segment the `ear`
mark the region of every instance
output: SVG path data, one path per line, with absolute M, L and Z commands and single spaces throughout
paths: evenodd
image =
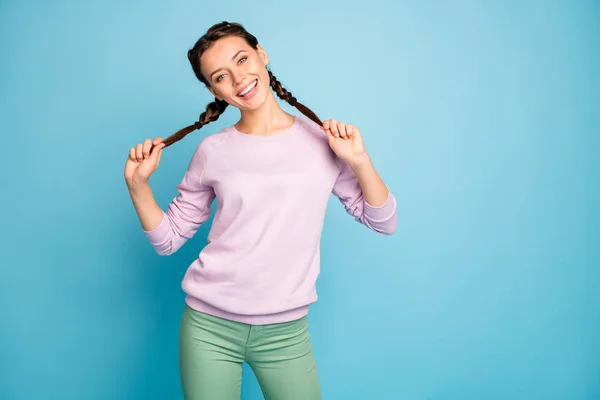
M 216 98 L 220 101 L 224 100 L 222 99 L 224 98 L 222 98 L 216 94 L 216 92 L 212 87 L 208 86 L 207 87 L 207 88 L 211 93 Z
M 269 60 L 268 56 L 264 50 L 261 45 L 257 45 L 257 51 L 259 54 L 259 55 L 263 61 L 263 62 L 265 66 L 268 65 L 269 61 Z

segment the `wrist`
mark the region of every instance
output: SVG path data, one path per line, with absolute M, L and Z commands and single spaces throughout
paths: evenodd
M 371 167 L 372 163 L 368 153 L 367 154 L 366 152 L 358 156 L 355 156 L 349 164 L 355 173 L 365 169 Z
M 130 192 L 134 193 L 138 192 L 148 186 L 148 181 L 146 180 L 137 180 L 133 178 L 126 180 L 126 184 Z

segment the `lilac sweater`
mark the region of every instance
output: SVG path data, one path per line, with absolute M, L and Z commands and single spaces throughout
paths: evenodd
M 210 216 L 212 202 L 216 198 L 218 205 L 208 237 L 208 243 L 189 267 L 182 282 L 187 304 L 193 309 L 232 320 L 254 324 L 286 322 L 304 316 L 317 297 L 315 284 L 320 271 L 320 241 L 327 204 L 332 192 L 338 197 L 348 213 L 365 226 L 381 234 L 392 234 L 397 227 L 396 202 L 391 192 L 384 206 L 374 208 L 364 201 L 359 183 L 354 173 L 329 147 L 327 137 L 315 123 L 303 116 L 297 116 L 292 127 L 281 133 L 269 136 L 249 135 L 239 132 L 232 126 L 204 138 L 199 144 L 177 189 L 179 194 L 172 200 L 158 227 L 145 233 L 159 255 L 169 255 L 178 250 Z

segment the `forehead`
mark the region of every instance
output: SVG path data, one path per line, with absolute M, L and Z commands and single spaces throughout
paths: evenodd
M 243 38 L 235 36 L 229 36 L 218 40 L 207 50 L 201 56 L 201 60 L 202 69 L 210 74 L 214 70 L 218 68 L 223 67 L 230 63 L 232 58 L 238 51 L 243 50 L 249 51 L 253 49 Z

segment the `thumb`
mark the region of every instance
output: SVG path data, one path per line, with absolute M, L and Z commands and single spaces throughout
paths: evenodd
M 327 136 L 328 140 L 330 143 L 334 143 L 336 138 L 331 131 L 327 130 L 325 132 Z
M 152 149 L 149 159 L 153 164 L 158 165 L 159 162 L 161 157 L 163 147 L 165 146 L 164 143 L 160 143 Z

